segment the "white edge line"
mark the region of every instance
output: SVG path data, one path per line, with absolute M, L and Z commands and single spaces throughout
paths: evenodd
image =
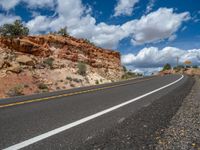
M 178 82 L 184 78 L 183 74 L 179 79 L 171 83 L 159 88 L 145 94 L 130 100 L 112 107 L 105 110 L 101 111 L 97 113 L 81 119 L 71 123 L 55 129 L 37 136 L 22 142 L 9 147 L 4 149 L 5 150 L 13 150 L 13 149 L 17 150 L 25 147 L 42 140 L 47 138 L 64 131 L 79 125 L 93 119 L 98 117 L 115 110 L 119 108 L 129 104 L 140 99 L 152 94 L 168 87 Z

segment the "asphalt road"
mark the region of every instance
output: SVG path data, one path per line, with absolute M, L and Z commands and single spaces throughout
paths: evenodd
M 48 149 L 75 149 L 76 147 L 80 147 L 87 141 L 95 137 L 97 133 L 109 129 L 143 108 L 151 105 L 155 101 L 177 88 L 187 84 L 188 77 L 179 75 L 168 75 L 161 77 L 151 77 L 108 84 L 75 89 L 66 91 L 60 91 L 52 93 L 45 93 L 37 95 L 17 97 L 18 98 L 4 99 L 0 100 L 0 149 Z

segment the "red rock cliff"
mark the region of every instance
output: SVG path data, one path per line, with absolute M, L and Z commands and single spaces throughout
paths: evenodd
M 120 58 L 120 53 L 115 51 L 99 48 L 93 45 L 82 39 L 78 39 L 68 36 L 70 37 L 66 37 L 55 35 L 42 35 L 40 36 L 32 36 L 10 39 L 4 38 L 0 38 L 0 47 L 2 47 L 25 53 L 34 55 L 40 57 L 55 57 L 57 58 L 70 60 L 73 62 L 83 62 L 95 68 L 101 68 L 106 70 L 110 70 L 115 74 L 119 74 L 116 76 L 120 77 L 122 70 Z

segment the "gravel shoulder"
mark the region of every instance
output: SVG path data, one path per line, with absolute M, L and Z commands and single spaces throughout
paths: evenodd
M 170 126 L 164 131 L 160 139 L 158 135 L 158 139 L 159 138 L 157 147 L 155 148 L 158 150 L 167 150 L 165 149 L 176 150 L 178 149 L 183 150 L 200 150 L 200 77 L 196 77 L 195 79 L 196 81 L 190 93 L 184 100 L 181 107 L 180 108 L 176 114 L 172 119 L 170 122 Z
M 111 129 L 106 130 L 100 133 L 95 137 L 87 141 L 79 147 L 73 149 L 88 150 L 128 150 L 153 149 L 151 150 L 158 149 L 166 149 L 165 145 L 158 145 L 158 143 L 163 143 L 159 141 L 165 140 L 165 136 L 162 140 L 162 135 L 167 131 L 172 122 L 171 123 L 172 118 L 174 119 L 178 110 L 183 108 L 185 104 L 181 106 L 187 95 L 189 94 L 194 83 L 194 78 L 188 78 L 187 83 L 182 86 L 177 88 L 172 92 L 171 92 L 159 99 L 155 101 L 149 106 L 143 108 L 136 113 L 126 119 Z M 197 144 L 198 144 L 198 140 L 191 142 Z M 191 93 L 195 93 L 193 88 Z M 195 115 L 198 119 L 198 114 Z M 190 116 L 188 116 L 188 118 L 190 121 Z M 194 114 L 190 115 L 194 117 Z M 194 107 L 196 104 L 191 106 Z M 195 87 L 197 86 L 195 83 Z M 194 109 L 192 108 L 191 111 Z M 195 112 L 190 112 L 193 113 Z

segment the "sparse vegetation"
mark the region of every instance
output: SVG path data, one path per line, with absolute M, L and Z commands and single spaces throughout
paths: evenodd
M 89 40 L 88 39 L 84 39 L 85 42 L 94 46 L 95 46 L 95 44 Z
M 86 74 L 86 69 L 87 71 L 86 64 L 85 63 L 79 62 L 78 65 L 78 74 L 82 75 L 83 76 L 87 75 Z
M 200 68 L 196 65 L 193 65 L 192 68 L 196 68 L 194 69 Z
M 43 63 L 47 65 L 52 69 L 53 68 L 53 64 L 54 60 L 53 58 L 48 58 L 44 60 Z
M 127 72 L 127 69 L 124 65 L 123 67 L 123 71 L 126 72 Z
M 4 24 L 4 25 L 0 27 L 0 36 L 12 38 L 17 37 L 23 36 L 27 36 L 29 33 L 29 29 L 23 25 L 21 21 L 20 20 L 16 20 L 13 24 Z
M 177 72 L 181 71 L 179 70 L 186 68 L 182 65 L 179 65 L 173 68 L 173 70 L 175 70 Z
M 24 95 L 23 90 L 24 86 L 20 84 L 10 89 L 7 93 L 7 95 L 11 97 Z
M 81 82 L 81 79 L 73 78 L 72 80 L 77 83 Z

